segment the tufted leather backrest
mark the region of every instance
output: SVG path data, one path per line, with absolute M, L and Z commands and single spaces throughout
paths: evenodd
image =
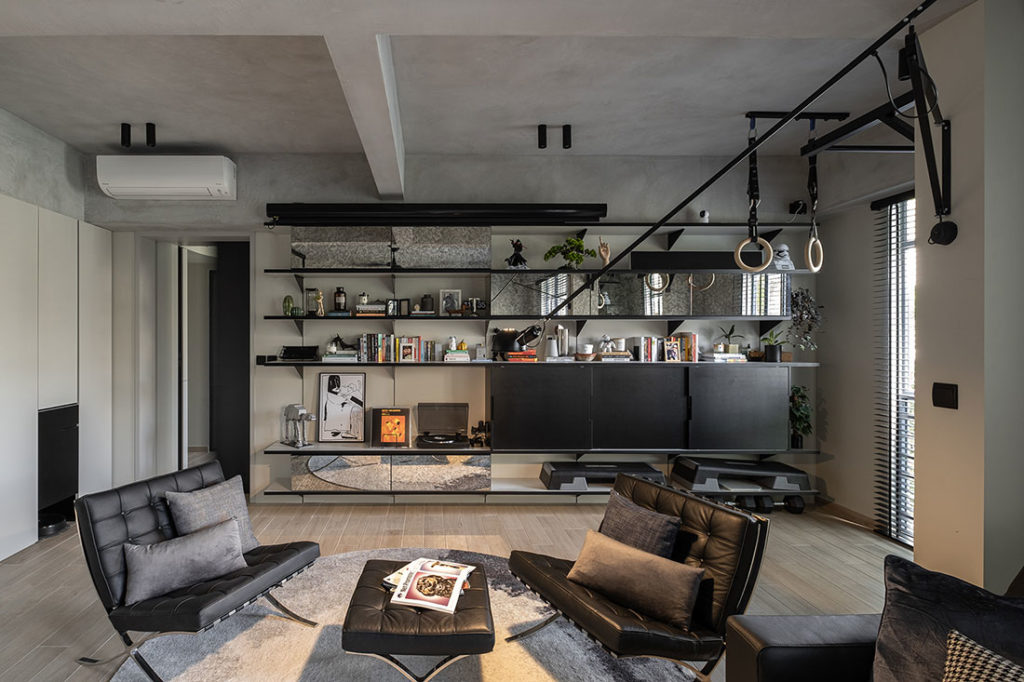
M 88 568 L 101 601 L 108 612 L 123 603 L 125 584 L 125 561 L 122 546 L 125 542 L 145 544 L 177 537 L 164 495 L 168 491 L 190 492 L 223 481 L 224 477 L 220 464 L 216 461 L 199 466 L 133 483 L 106 491 L 87 495 L 76 500 L 75 505 L 78 529 Z
M 666 515 L 679 516 L 681 523 L 674 560 L 705 569 L 705 579 L 713 578 L 709 624 L 716 632 L 724 634 L 726 618 L 744 611 L 757 578 L 768 534 L 768 519 L 734 508 L 721 505 L 700 497 L 629 475 L 618 474 L 613 489 L 639 505 Z

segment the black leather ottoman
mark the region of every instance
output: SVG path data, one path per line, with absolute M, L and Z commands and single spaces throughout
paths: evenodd
M 755 616 L 739 615 L 728 618 L 726 640 L 726 678 L 728 682 L 817 682 L 824 679 L 833 682 L 863 682 L 871 679 L 876 636 L 879 628 L 880 614 L 861 615 Z
M 453 614 L 390 604 L 391 591 L 383 587 L 383 579 L 407 563 L 403 561 L 370 560 L 365 565 L 350 602 L 343 627 L 342 647 L 346 652 L 376 657 L 392 665 L 410 680 L 425 682 L 456 661 L 469 655 L 481 654 L 493 651 L 495 636 L 485 572 L 482 567 L 477 567 L 470 576 Z M 416 676 L 393 655 L 445 656 L 443 660 L 424 676 Z

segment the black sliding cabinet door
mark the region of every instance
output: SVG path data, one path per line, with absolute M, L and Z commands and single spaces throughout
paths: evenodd
M 746 364 L 739 366 L 692 367 L 689 372 L 689 390 L 692 409 L 689 427 L 689 448 L 712 450 L 787 450 L 789 443 L 789 367 L 773 367 L 766 363 L 763 367 Z
M 516 365 L 510 363 L 505 365 L 495 364 L 491 366 L 491 393 L 492 445 L 494 449 L 551 450 L 585 450 L 591 448 L 590 395 L 590 368 L 584 366 Z
M 211 449 L 218 457 L 226 478 L 241 475 L 245 491 L 249 492 L 250 454 L 249 450 L 250 432 L 250 281 L 249 244 L 245 242 L 222 242 L 217 244 L 217 267 L 211 274 L 210 287 L 210 437 Z
M 637 363 L 626 363 L 625 366 L 596 366 L 592 368 L 593 383 L 592 402 L 593 428 L 593 448 L 598 449 L 683 449 L 686 441 L 686 411 L 685 366 L 663 363 L 647 366 Z

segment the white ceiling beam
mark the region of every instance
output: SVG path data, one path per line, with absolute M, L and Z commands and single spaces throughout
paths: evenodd
M 327 36 L 326 41 L 379 194 L 382 199 L 402 199 L 404 195 L 404 170 L 405 156 L 390 40 L 387 35 L 381 34 L 357 39 Z

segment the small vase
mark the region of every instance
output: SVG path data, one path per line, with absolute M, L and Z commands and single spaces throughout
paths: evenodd
M 794 450 L 798 450 L 803 448 L 803 435 L 799 433 L 792 433 L 790 447 Z
M 767 343 L 764 347 L 765 359 L 766 362 L 781 362 L 782 348 L 781 344 L 772 345 Z
M 292 314 L 292 309 L 294 306 L 294 300 L 291 295 L 287 295 L 283 298 L 282 305 L 282 309 L 284 315 L 288 316 Z

